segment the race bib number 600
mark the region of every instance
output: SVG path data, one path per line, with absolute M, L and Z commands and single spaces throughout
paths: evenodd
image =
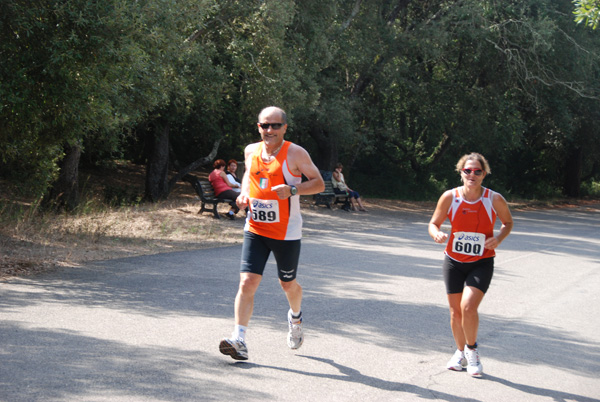
M 251 202 L 252 220 L 257 222 L 270 223 L 275 223 L 280 221 L 279 212 L 279 207 L 278 200 L 268 200 L 252 199 Z
M 454 238 L 452 246 L 452 251 L 458 253 L 466 255 L 475 256 L 482 256 L 484 251 L 485 238 L 485 234 L 473 232 L 454 232 Z

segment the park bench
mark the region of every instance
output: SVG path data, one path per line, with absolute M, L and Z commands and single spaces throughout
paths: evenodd
M 220 219 L 220 215 L 218 213 L 217 207 L 219 203 L 225 203 L 229 204 L 235 200 L 229 199 L 221 199 L 216 197 L 211 183 L 207 180 L 202 180 L 192 175 L 186 175 L 183 179 L 191 184 L 200 199 L 201 207 L 198 213 L 200 214 L 206 211 L 212 212 L 216 219 Z
M 335 193 L 332 181 L 331 182 L 332 171 L 321 171 L 325 186 L 325 189 L 321 192 L 313 196 L 316 205 L 324 205 L 331 210 L 333 204 L 334 205 L 340 203 L 345 207 L 349 207 L 350 203 L 349 196 L 344 193 L 341 194 Z

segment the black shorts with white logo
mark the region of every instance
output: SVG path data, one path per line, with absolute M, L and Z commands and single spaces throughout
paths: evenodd
M 277 240 L 258 235 L 251 232 L 244 232 L 244 240 L 242 252 L 240 271 L 253 273 L 263 275 L 266 264 L 271 252 L 273 252 L 277 265 L 279 279 L 284 282 L 293 281 L 296 277 L 301 246 L 301 240 Z

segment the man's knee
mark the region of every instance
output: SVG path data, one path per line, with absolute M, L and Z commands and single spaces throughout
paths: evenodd
M 282 288 L 286 293 L 292 291 L 296 291 L 301 290 L 301 287 L 295 279 L 294 280 L 286 282 L 280 280 L 280 284 Z
M 249 273 L 242 273 L 240 277 L 239 291 L 244 294 L 254 294 L 259 286 L 262 276 L 260 275 Z

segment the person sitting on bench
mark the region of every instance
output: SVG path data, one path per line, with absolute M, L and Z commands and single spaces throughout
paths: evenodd
M 236 204 L 236 200 L 239 194 L 232 188 L 240 188 L 239 184 L 230 182 L 225 171 L 226 162 L 222 159 L 218 159 L 213 163 L 214 170 L 209 175 L 209 180 L 214 189 L 215 197 L 223 199 L 229 199 L 233 200 L 230 204 L 231 208 L 227 215 L 231 220 L 235 219 L 235 215 L 239 210 Z
M 359 210 L 367 212 L 363 204 L 361 199 L 359 193 L 351 189 L 346 185 L 344 177 L 342 173 L 343 166 L 341 163 L 337 163 L 335 169 L 332 174 L 332 183 L 335 193 L 338 194 L 348 193 L 351 203 L 351 207 L 353 211 Z

